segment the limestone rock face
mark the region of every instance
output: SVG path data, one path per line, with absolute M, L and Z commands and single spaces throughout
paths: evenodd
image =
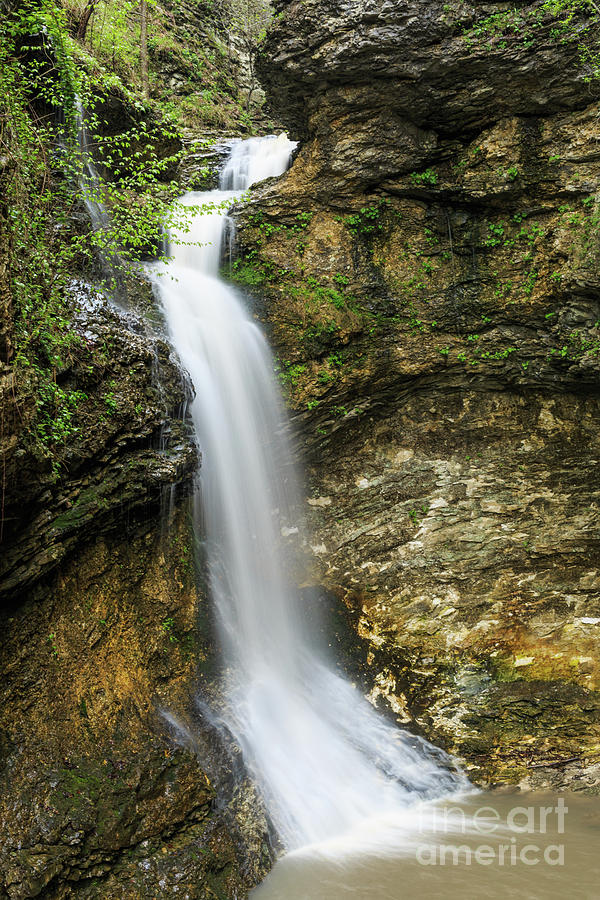
M 599 34 L 598 20 L 579 15 L 568 23 L 539 3 L 337 2 L 330 0 L 279 3 L 279 16 L 265 48 L 261 72 L 272 108 L 302 142 L 292 168 L 284 178 L 254 191 L 255 203 L 238 211 L 240 254 L 231 276 L 258 293 L 260 312 L 273 338 L 297 428 L 299 451 L 309 465 L 312 579 L 333 591 L 364 644 L 364 671 L 374 698 L 389 705 L 398 718 L 464 757 L 475 780 L 599 789 L 597 750 L 600 734 L 600 555 L 597 474 L 599 454 L 600 288 L 598 277 L 600 86 L 589 55 Z
M 587 19 L 581 16 L 567 33 L 540 2 L 454 2 L 403 0 L 353 2 L 349 0 L 281 0 L 279 24 L 270 31 L 260 72 L 273 106 L 307 134 L 313 135 L 311 116 L 322 114 L 323 98 L 330 98 L 338 116 L 359 107 L 382 121 L 407 121 L 428 126 L 443 135 L 469 134 L 505 116 L 545 114 L 582 105 L 589 70 L 579 65 L 579 41 L 593 47 L 594 34 Z
M 0 596 L 11 602 L 22 600 L 32 585 L 55 568 L 63 558 L 91 537 L 122 526 L 123 508 L 127 507 L 130 520 L 146 515 L 149 508 L 159 511 L 163 491 L 187 484 L 197 465 L 197 451 L 185 413 L 191 390 L 165 339 L 144 325 L 139 315 L 121 313 L 82 282 L 72 282 L 74 350 L 54 377 L 63 402 L 61 410 L 51 398 L 48 402 L 26 375 L 16 377 L 14 367 L 6 365 L 0 385 L 5 427 L 0 435 L 3 455 L 2 520 L 2 560 L 0 564 Z
M 184 510 L 175 510 L 162 535 L 152 519 L 125 541 L 118 535 L 93 541 L 15 610 L 5 624 L 0 661 L 3 675 L 0 697 L 0 897 L 15 900 L 35 897 L 140 900 L 155 897 L 241 897 L 264 876 L 270 859 L 266 824 L 259 803 L 243 779 L 233 780 L 234 765 L 200 717 L 192 721 L 194 690 L 213 665 L 207 602 L 195 582 L 192 537 Z

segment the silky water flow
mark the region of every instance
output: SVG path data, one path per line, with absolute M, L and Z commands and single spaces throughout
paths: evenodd
M 302 615 L 300 595 L 288 581 L 282 546 L 282 530 L 298 518 L 296 482 L 286 435 L 286 416 L 278 390 L 273 359 L 262 332 L 250 315 L 242 293 L 218 276 L 228 209 L 252 184 L 286 171 L 295 145 L 284 135 L 235 142 L 221 174 L 220 190 L 186 194 L 179 202 L 187 207 L 205 207 L 192 217 L 189 231 L 173 237 L 168 267 L 155 267 L 155 279 L 174 346 L 192 378 L 196 394 L 191 411 L 202 453 L 201 480 L 202 535 L 206 545 L 210 582 L 228 675 L 225 709 L 221 716 L 241 748 L 247 765 L 260 788 L 276 830 L 287 850 L 325 843 L 361 846 L 395 845 L 410 826 L 412 810 L 422 803 L 470 788 L 440 751 L 388 723 L 333 667 L 318 648 Z

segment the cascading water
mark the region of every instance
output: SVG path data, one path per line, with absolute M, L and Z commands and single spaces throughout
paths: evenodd
M 82 198 L 88 214 L 93 230 L 97 232 L 105 231 L 110 228 L 110 217 L 101 199 L 101 181 L 92 157 L 84 107 L 80 99 L 76 98 L 75 108 L 76 114 L 76 124 L 79 146 L 79 184 Z
M 221 210 L 256 181 L 285 172 L 295 145 L 283 135 L 235 143 L 222 175 L 220 191 L 186 194 L 180 202 L 188 206 L 213 203 L 219 210 L 194 216 L 190 230 L 172 248 L 172 261 L 156 280 L 173 342 L 196 387 L 192 412 L 202 451 L 201 482 L 203 524 L 211 584 L 228 672 L 224 717 L 262 791 L 273 822 L 288 850 L 337 838 L 374 821 L 399 815 L 418 800 L 465 788 L 466 781 L 452 772 L 442 754 L 384 721 L 366 701 L 317 654 L 301 615 L 299 594 L 287 583 L 280 544 L 282 525 L 297 516 L 295 479 L 287 442 L 285 417 L 273 374 L 273 361 L 262 333 L 245 310 L 243 298 L 217 275 L 226 217 Z
M 123 276 L 124 264 L 115 239 L 115 230 L 109 213 L 103 201 L 103 182 L 94 162 L 87 122 L 86 114 L 81 98 L 75 97 L 75 120 L 78 142 L 77 167 L 77 177 L 80 195 L 86 209 L 95 238 L 95 248 L 100 266 L 104 293 L 116 306 L 122 309 L 126 306 L 127 296 L 126 280 Z

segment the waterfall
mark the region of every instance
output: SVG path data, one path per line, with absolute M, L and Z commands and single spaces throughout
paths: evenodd
M 206 542 L 209 574 L 227 672 L 225 709 L 220 714 L 242 749 L 247 764 L 261 790 L 276 829 L 288 850 L 341 837 L 369 822 L 389 820 L 420 800 L 465 788 L 466 781 L 454 773 L 443 753 L 388 723 L 320 655 L 303 616 L 299 593 L 288 583 L 282 548 L 282 527 L 298 524 L 297 489 L 286 434 L 286 417 L 276 385 L 273 360 L 263 334 L 247 312 L 243 296 L 218 276 L 226 215 L 221 211 L 234 202 L 237 193 L 255 182 L 285 172 L 295 145 L 283 135 L 235 143 L 223 171 L 219 191 L 186 194 L 179 202 L 187 206 L 208 205 L 216 211 L 195 215 L 190 230 L 172 245 L 169 268 L 155 267 L 155 277 L 172 340 L 196 387 L 192 413 L 201 449 L 201 530 Z
M 81 197 L 87 212 L 92 230 L 97 238 L 95 246 L 102 274 L 105 295 L 119 307 L 123 307 L 127 298 L 126 284 L 123 275 L 123 261 L 117 249 L 110 215 L 103 201 L 102 180 L 94 162 L 86 119 L 86 114 L 81 98 L 75 97 L 75 121 L 78 143 L 77 168 L 77 179 Z
M 83 104 L 80 98 L 76 97 L 75 105 L 76 115 L 76 125 L 79 147 L 79 184 L 82 198 L 88 214 L 93 230 L 97 232 L 108 230 L 111 224 L 109 214 L 100 198 L 102 194 L 100 177 L 93 160 Z

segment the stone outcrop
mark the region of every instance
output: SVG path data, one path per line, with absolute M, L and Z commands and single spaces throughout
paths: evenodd
M 599 446 L 600 294 L 598 275 L 600 88 L 592 58 L 599 31 L 597 20 L 581 13 L 566 23 L 540 3 L 335 2 L 331 0 L 279 3 L 279 16 L 264 51 L 262 75 L 272 109 L 302 142 L 288 176 L 255 191 L 255 203 L 238 211 L 240 254 L 231 276 L 256 292 L 278 354 L 299 437 L 299 450 L 309 467 L 312 580 L 333 591 L 364 645 L 364 670 L 372 695 L 408 724 L 462 756 L 475 780 L 599 789 L 600 731 L 600 553 L 597 480 Z
M 118 534 L 90 543 L 53 579 L 37 587 L 9 619 L 1 650 L 2 682 L 0 710 L 0 897 L 12 900 L 41 896 L 54 900 L 69 897 L 134 900 L 151 897 L 225 898 L 243 895 L 264 876 L 270 859 L 266 824 L 249 786 L 231 776 L 236 767 L 200 715 L 190 721 L 197 678 L 209 677 L 213 663 L 207 602 L 195 581 L 192 538 L 185 513 L 176 509 L 161 531 L 152 520 L 124 540 Z M 195 733 L 195 741 L 186 740 L 186 726 Z
M 3 446 L 1 595 L 11 601 L 24 598 L 26 590 L 58 565 L 64 557 L 89 538 L 121 526 L 124 508 L 132 520 L 145 513 L 148 507 L 159 510 L 163 491 L 188 482 L 197 465 L 197 453 L 185 415 L 190 389 L 165 340 L 152 332 L 133 314 L 120 313 L 82 283 L 72 283 L 73 348 L 55 377 L 62 404 L 37 392 L 36 374 L 18 376 L 7 365 L 3 382 Z M 53 444 L 46 440 L 52 428 Z

